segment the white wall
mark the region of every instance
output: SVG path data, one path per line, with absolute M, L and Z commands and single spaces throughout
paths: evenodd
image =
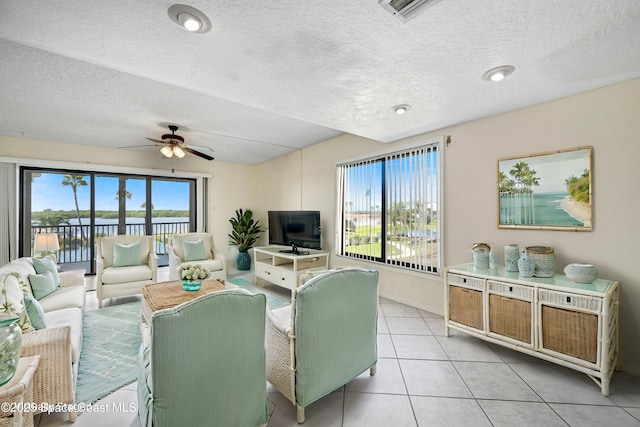
M 266 226 L 266 212 L 271 209 L 313 209 L 321 211 L 325 248 L 333 250 L 335 195 L 335 164 L 339 161 L 424 139 L 451 134 L 452 144 L 445 149 L 445 242 L 444 265 L 452 265 L 471 261 L 470 244 L 478 241 L 489 242 L 496 250 L 497 260 L 502 259 L 502 247 L 510 242 L 525 245 L 545 244 L 555 247 L 559 271 L 570 262 L 591 262 L 599 268 L 601 277 L 621 281 L 620 319 L 621 353 L 620 365 L 623 370 L 640 376 L 640 280 L 636 276 L 640 239 L 637 223 L 640 203 L 636 165 L 640 158 L 640 119 L 640 78 L 630 81 L 504 114 L 440 130 L 391 144 L 385 144 L 350 135 L 344 135 L 256 166 L 251 166 L 215 161 L 205 163 L 196 159 L 180 160 L 175 169 L 209 173 L 213 175 L 209 192 L 210 228 L 218 249 L 233 255 L 226 244 L 230 227 L 228 220 L 237 208 L 250 208 Z M 496 162 L 498 158 L 574 147 L 588 144 L 594 147 L 594 231 L 581 233 L 531 230 L 502 230 L 496 228 Z M 166 161 L 146 153 L 128 152 L 124 157 L 121 151 L 0 136 L 0 156 L 21 157 L 161 169 L 171 168 Z M 443 284 L 440 276 L 407 272 L 395 268 L 371 265 L 381 271 L 381 295 L 438 313 L 443 313 Z M 353 261 L 333 256 L 330 265 L 354 265 Z
M 445 197 L 444 266 L 471 262 L 471 245 L 475 242 L 488 242 L 496 251 L 496 260 L 503 259 L 502 247 L 510 243 L 519 243 L 521 247 L 531 245 L 549 245 L 555 248 L 559 272 L 570 262 L 590 262 L 598 267 L 602 278 L 621 281 L 620 321 L 621 351 L 620 365 L 625 371 L 640 375 L 640 300 L 640 280 L 636 275 L 635 263 L 640 251 L 640 233 L 636 224 L 640 207 L 640 192 L 636 164 L 640 159 L 640 119 L 640 78 L 630 81 L 504 114 L 440 130 L 387 145 L 350 135 L 343 135 L 302 150 L 300 159 L 294 156 L 259 165 L 260 206 L 267 206 L 271 209 L 320 209 L 322 217 L 325 247 L 333 249 L 335 164 L 342 160 L 425 139 L 451 134 L 451 144 L 445 148 Z M 593 203 L 594 229 L 590 232 L 571 232 L 528 230 L 505 230 L 497 228 L 496 173 L 498 158 L 575 147 L 584 145 L 594 146 L 593 185 L 594 197 Z M 407 272 L 393 268 L 370 265 L 381 270 L 381 295 L 438 313 L 443 313 L 443 285 L 441 277 Z M 275 205 L 273 201 L 292 188 L 293 178 L 281 179 L 282 170 L 301 170 L 301 194 L 296 201 L 300 204 Z M 331 265 L 356 264 L 348 259 L 333 257 Z

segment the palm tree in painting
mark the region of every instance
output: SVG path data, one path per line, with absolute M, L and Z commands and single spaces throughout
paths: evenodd
M 519 161 L 521 162 L 516 163 L 513 168 L 509 172 L 511 176 L 513 176 L 516 182 L 516 188 L 521 191 L 523 187 L 523 180 L 526 175 L 529 168 L 528 164 L 523 161 Z
M 539 186 L 539 179 L 536 175 L 536 171 L 530 168 L 528 164 L 523 161 L 519 161 L 521 162 L 516 163 L 513 168 L 509 171 L 510 175 L 515 179 L 515 186 L 518 192 L 523 193 L 532 193 L 532 186 Z M 499 179 L 501 180 L 504 178 L 500 175 Z
M 500 171 L 499 174 L 499 183 L 498 181 L 499 188 L 499 192 L 502 193 L 511 193 L 515 192 L 515 181 L 511 179 L 502 171 Z
M 539 186 L 539 179 L 536 175 L 536 171 L 528 168 L 522 180 L 523 185 L 525 186 L 526 192 L 533 192 L 532 187 L 535 186 Z
M 84 229 L 83 229 L 81 221 L 81 217 L 79 209 L 77 194 L 77 188 L 80 186 L 87 186 L 88 184 L 85 179 L 84 175 L 65 174 L 62 183 L 61 181 L 62 186 L 68 186 L 72 189 L 74 197 L 76 211 L 78 222 L 80 228 L 82 241 L 85 241 Z

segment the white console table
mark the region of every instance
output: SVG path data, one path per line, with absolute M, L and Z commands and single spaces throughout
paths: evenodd
M 445 335 L 449 335 L 450 328 L 473 335 L 482 339 L 585 373 L 599 385 L 603 395 L 609 395 L 609 384 L 618 358 L 618 326 L 619 282 L 599 279 L 590 284 L 575 283 L 560 273 L 551 278 L 521 278 L 517 272 L 507 272 L 503 266 L 493 270 L 475 268 L 472 263 L 450 267 L 445 270 Z
M 283 246 L 254 247 L 255 280 L 262 278 L 274 284 L 293 290 L 298 286 L 299 280 L 299 276 L 304 273 L 309 269 L 328 268 L 329 253 L 325 251 L 299 248 L 299 254 L 287 253 L 281 251 L 291 250 L 291 247 Z

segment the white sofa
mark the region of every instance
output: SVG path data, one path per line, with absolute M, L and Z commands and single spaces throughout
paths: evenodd
M 75 400 L 75 385 L 82 342 L 82 322 L 85 306 L 85 291 L 83 271 L 59 272 L 60 286 L 54 292 L 38 300 L 43 309 L 46 328 L 23 333 L 21 356 L 40 355 L 40 361 L 33 380 L 34 388 L 33 394 L 34 402 L 38 404 L 46 403 L 52 405 L 62 403 L 73 404 Z M 31 258 L 25 257 L 10 262 L 0 268 L 0 281 L 9 273 L 18 273 L 19 281 L 29 286 L 29 274 L 37 274 Z M 69 420 L 74 421 L 77 415 L 69 412 Z M 7 282 L 16 283 L 12 280 Z

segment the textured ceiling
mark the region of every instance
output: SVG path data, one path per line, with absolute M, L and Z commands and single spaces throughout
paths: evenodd
M 403 25 L 373 0 L 311 2 L 296 0 L 192 1 L 187 3 L 209 15 L 213 28 L 206 34 L 186 33 L 166 16 L 171 2 L 155 0 L 4 0 L 0 1 L 0 134 L 90 145 L 158 150 L 144 138 L 158 138 L 172 122 L 190 145 L 213 149 L 218 160 L 255 164 L 345 132 L 385 142 L 504 112 L 640 76 L 640 0 L 484 0 L 440 0 Z M 514 74 L 498 84 L 481 79 L 486 70 L 506 63 L 516 67 Z M 411 111 L 399 117 L 390 108 L 397 104 L 411 104 Z

